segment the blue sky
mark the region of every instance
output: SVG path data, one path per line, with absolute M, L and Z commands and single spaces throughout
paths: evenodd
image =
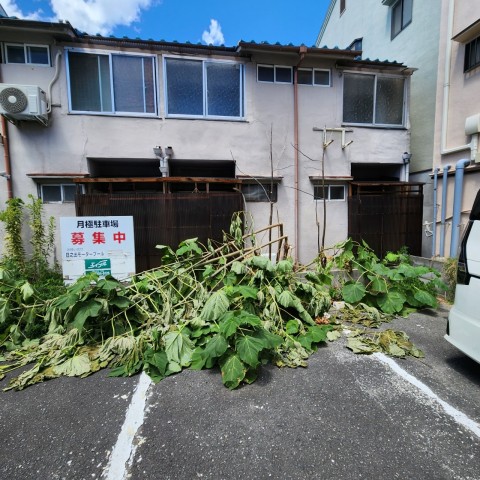
M 230 46 L 236 45 L 239 40 L 267 41 L 271 43 L 314 45 L 330 0 L 246 0 L 233 2 L 226 0 L 40 0 L 0 0 L 7 14 L 21 18 L 29 18 L 48 21 L 69 20 L 74 27 L 91 34 L 137 37 L 148 39 L 185 42 L 223 44 Z

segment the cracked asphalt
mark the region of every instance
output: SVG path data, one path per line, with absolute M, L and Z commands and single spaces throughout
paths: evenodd
M 256 383 L 234 391 L 224 389 L 217 371 L 185 371 L 148 388 L 138 429 L 123 425 L 140 378 L 108 378 L 101 372 L 85 379 L 63 378 L 37 385 L 20 392 L 0 393 L 0 480 L 92 479 L 111 478 L 111 456 L 123 428 L 133 436 L 133 443 L 125 469 L 117 478 L 143 479 L 391 479 L 480 480 L 480 366 L 443 340 L 448 310 L 442 309 L 412 314 L 408 319 L 397 319 L 385 327 L 404 330 L 426 355 L 425 359 L 395 359 L 393 366 L 380 357 L 355 355 L 346 348 L 344 339 L 328 344 L 311 357 L 307 369 L 279 369 L 272 366 L 264 367 Z

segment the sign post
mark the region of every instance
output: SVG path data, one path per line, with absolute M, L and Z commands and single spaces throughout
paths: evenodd
M 135 252 L 133 222 L 133 216 L 117 216 L 115 217 L 64 217 L 60 218 L 63 275 L 65 283 L 71 283 L 84 274 L 91 272 L 97 273 L 101 277 L 111 275 L 118 280 L 125 280 L 135 274 Z

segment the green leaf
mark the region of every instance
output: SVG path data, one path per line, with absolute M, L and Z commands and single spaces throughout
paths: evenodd
M 225 358 L 221 362 L 221 368 L 222 380 L 225 386 L 230 389 L 234 389 L 239 386 L 239 385 L 245 377 L 247 369 L 237 354 L 232 353 Z
M 289 260 L 281 260 L 276 264 L 276 268 L 277 272 L 284 273 L 288 273 L 293 271 L 293 265 L 291 261 Z
M 297 320 L 291 319 L 286 324 L 285 329 L 286 333 L 290 335 L 298 333 L 299 329 L 299 325 Z
M 165 375 L 167 368 L 168 362 L 168 358 L 166 352 L 162 350 L 156 351 L 150 348 L 145 351 L 144 357 L 144 361 L 149 364 L 155 367 L 161 375 Z
M 436 307 L 437 305 L 437 301 L 435 297 L 426 291 L 424 290 L 417 290 L 414 295 L 414 297 L 417 301 L 421 303 L 422 306 Z
M 34 291 L 32 287 L 28 281 L 27 280 L 20 288 L 20 290 L 22 295 L 23 301 L 26 301 L 34 295 Z
M 238 275 L 246 274 L 247 270 L 246 266 L 242 263 L 238 261 L 233 261 L 231 267 L 231 271 Z
M 233 286 L 231 291 L 233 296 L 234 295 L 239 295 L 243 297 L 244 298 L 256 299 L 257 297 L 258 289 L 253 287 L 241 285 L 237 286 Z
M 52 304 L 52 306 L 60 309 L 61 310 L 65 310 L 74 305 L 78 302 L 78 295 L 74 293 L 68 293 L 58 297 Z
M 266 346 L 262 340 L 258 338 L 248 335 L 244 335 L 237 339 L 235 346 L 236 346 L 236 350 L 241 360 L 248 365 L 254 368 L 258 366 L 259 362 L 258 355 Z
M 230 302 L 227 296 L 223 290 L 219 290 L 212 293 L 206 302 L 204 306 L 200 315 L 201 318 L 206 321 L 212 321 L 217 320 L 226 312 L 230 305 Z
M 85 321 L 90 317 L 97 317 L 102 310 L 103 306 L 101 302 L 96 299 L 90 299 L 83 303 L 76 314 L 74 318 L 71 326 L 75 328 L 81 332 L 83 329 Z
M 53 370 L 56 375 L 77 376 L 81 376 L 91 371 L 91 363 L 87 353 L 71 357 L 64 362 L 53 367 Z
M 236 317 L 234 312 L 227 312 L 220 321 L 219 325 L 219 329 L 222 334 L 227 338 L 228 338 L 234 334 L 240 325 L 240 320 Z
M 370 289 L 374 292 L 385 293 L 387 292 L 387 285 L 386 280 L 382 277 L 372 276 L 374 275 L 369 275 L 368 277 L 371 281 L 370 285 Z
M 261 340 L 267 349 L 274 349 L 280 346 L 284 341 L 282 337 L 271 332 L 263 328 L 262 328 L 255 331 L 252 336 Z
M 334 331 L 328 331 L 326 335 L 329 342 L 330 341 L 334 341 L 341 337 L 341 332 L 337 330 L 332 330 Z
M 406 300 L 406 298 L 401 292 L 393 290 L 389 292 L 378 297 L 377 300 L 379 306 L 383 312 L 391 314 L 397 313 L 401 311 Z
M 123 309 L 127 308 L 132 304 L 131 300 L 127 297 L 123 296 L 116 296 L 109 300 L 109 303 L 121 309 Z
M 352 282 L 350 283 L 346 283 L 342 288 L 342 295 L 344 300 L 349 303 L 357 303 L 365 296 L 366 292 L 365 286 L 359 282 Z
M 192 358 L 192 362 L 190 368 L 194 370 L 199 370 L 203 368 L 211 368 L 215 365 L 216 359 L 220 357 L 227 351 L 229 346 L 224 336 L 220 334 L 217 334 L 209 340 L 204 349 L 197 347 L 193 353 Z
M 175 331 L 167 333 L 164 337 L 165 351 L 169 362 L 174 362 L 184 367 L 189 366 L 192 359 L 193 349 L 194 345 L 188 336 L 181 331 Z
M 9 317 L 11 312 L 9 304 L 9 301 L 3 298 L 0 298 L 0 324 L 5 323 Z

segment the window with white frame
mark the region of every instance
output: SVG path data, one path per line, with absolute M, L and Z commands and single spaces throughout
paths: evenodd
M 413 0 L 400 0 L 392 6 L 391 32 L 391 37 L 392 39 L 398 35 L 402 31 L 411 23 L 412 19 Z
M 23 64 L 49 66 L 50 64 L 50 57 L 49 46 L 45 45 L 25 44 L 21 44 L 5 43 L 5 62 L 11 64 Z
M 268 65 L 257 65 L 257 81 L 260 82 L 272 83 L 291 84 L 293 81 L 293 67 L 288 66 Z
M 75 201 L 75 195 L 77 190 L 77 186 L 73 184 L 51 184 L 48 183 L 44 184 L 39 184 L 39 193 L 40 197 L 44 203 L 71 203 Z
M 316 69 L 300 68 L 297 72 L 297 80 L 298 84 L 304 85 L 308 85 L 329 87 L 331 84 L 331 79 L 330 70 L 326 69 Z
M 156 115 L 156 108 L 155 57 L 128 54 L 107 53 L 98 53 L 72 50 L 67 52 L 70 112 L 92 112 L 116 114 L 127 114 Z
M 165 73 L 166 107 L 168 116 L 239 119 L 244 117 L 244 92 L 243 65 L 235 62 L 171 58 L 165 58 Z
M 345 185 L 327 184 L 324 185 L 320 184 L 315 184 L 314 187 L 314 199 L 317 200 L 338 201 L 345 201 Z
M 276 183 L 273 184 L 265 182 L 258 183 L 252 183 L 250 184 L 246 183 L 242 184 L 241 190 L 246 202 L 277 202 L 277 187 L 278 187 Z
M 404 113 L 405 81 L 404 77 L 385 76 L 374 74 L 352 73 L 344 73 L 344 80 L 343 105 L 343 122 L 351 124 L 359 124 L 387 126 L 403 126 L 404 122 Z

